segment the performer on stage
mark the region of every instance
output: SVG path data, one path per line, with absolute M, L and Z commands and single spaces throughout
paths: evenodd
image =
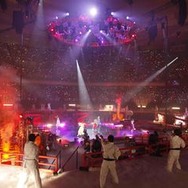
M 85 124 L 81 122 L 78 123 L 79 127 L 77 136 L 80 137 L 84 136 L 84 134 Z
M 101 123 L 100 116 L 97 117 L 98 125 L 98 132 L 100 135 L 101 131 Z
M 97 133 L 98 131 L 98 119 L 94 119 L 93 125 L 92 129 L 94 133 Z

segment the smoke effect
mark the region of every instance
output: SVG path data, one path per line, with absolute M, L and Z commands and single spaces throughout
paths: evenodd
M 14 131 L 17 129 L 18 123 L 18 113 L 19 115 L 18 106 L 18 99 L 19 95 L 18 88 L 16 71 L 10 67 L 5 66 L 1 66 L 0 69 L 0 115 L 1 113 L 0 120 L 0 135 L 2 147 L 3 152 L 9 152 L 12 148 L 14 151 L 16 139 L 13 139 L 13 136 L 16 136 L 16 133 L 20 131 Z M 8 156 L 4 154 L 4 158 L 8 158 Z

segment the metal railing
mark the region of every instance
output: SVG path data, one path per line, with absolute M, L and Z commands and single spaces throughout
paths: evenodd
M 79 146 L 76 147 L 76 148 L 65 162 L 62 166 L 59 172 L 64 172 L 65 171 L 65 167 L 76 153 L 76 169 L 78 169 L 78 152 Z
M 160 146 L 160 151 L 163 152 L 168 152 L 169 146 L 169 142 L 166 137 L 164 137 L 160 139 L 158 144 L 154 145 L 150 145 L 145 143 L 145 139 L 140 138 L 142 139 L 138 142 L 138 145 L 133 146 L 121 147 L 119 148 L 121 152 L 121 155 L 119 159 L 132 159 L 136 157 L 137 156 L 139 156 L 147 154 L 151 154 L 159 144 Z M 104 153 L 102 152 L 90 152 L 82 154 L 82 158 L 81 165 L 83 167 L 98 167 L 101 165 L 103 158 L 102 154 Z
M 23 154 L 10 152 L 0 152 L 0 164 L 11 165 L 18 166 L 22 166 L 23 162 Z M 58 169 L 58 161 L 57 157 L 51 156 L 41 156 L 40 154 L 39 159 L 39 168 L 42 169 L 48 169 L 53 171 L 57 171 Z M 54 161 L 52 162 L 54 163 L 49 163 L 50 160 Z M 53 167 L 53 169 L 50 168 Z
M 49 163 L 51 164 L 48 169 L 52 169 L 50 168 L 53 167 L 54 163 L 57 163 L 57 166 L 56 171 L 57 171 L 59 166 L 58 165 L 58 159 L 60 155 L 60 163 L 61 163 L 61 159 L 62 161 L 61 156 L 61 149 L 56 156 L 54 158 L 52 162 L 53 163 Z M 61 164 L 60 164 L 60 165 L 61 165 Z

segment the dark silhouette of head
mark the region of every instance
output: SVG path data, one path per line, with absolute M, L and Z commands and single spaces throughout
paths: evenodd
M 182 133 L 181 129 L 175 129 L 174 132 L 175 135 L 180 136 L 182 135 Z
M 153 132 L 155 133 L 153 134 L 158 135 L 158 132 L 156 131 Z
M 35 134 L 29 134 L 29 139 L 28 137 L 29 141 L 30 141 L 34 142 L 36 137 Z
M 98 140 L 100 139 L 98 135 L 95 135 L 95 139 Z
M 109 135 L 108 138 L 109 143 L 110 142 L 114 142 L 114 136 L 113 135 Z

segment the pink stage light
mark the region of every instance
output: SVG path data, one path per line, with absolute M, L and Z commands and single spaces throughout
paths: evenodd
M 65 127 L 65 123 L 60 123 L 59 126 L 60 127 L 62 128 Z

